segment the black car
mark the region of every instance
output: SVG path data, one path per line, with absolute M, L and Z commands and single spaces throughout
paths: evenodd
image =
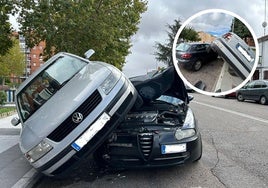
M 214 52 L 211 48 L 209 43 L 196 43 L 198 42 L 192 43 L 187 43 L 183 42 L 178 45 L 176 49 L 176 57 L 178 61 L 179 64 L 183 65 L 183 67 L 196 71 L 200 70 L 203 64 L 211 61 L 216 59 L 218 55 L 218 54 Z
M 235 33 L 229 32 L 220 37 L 213 41 L 211 45 L 212 49 L 220 55 L 233 69 L 242 79 L 246 79 L 251 71 L 253 67 L 255 60 L 255 54 L 253 50 L 238 36 Z
M 173 67 L 168 69 L 151 77 L 141 81 L 142 77 L 130 79 L 142 98 L 143 104 L 140 108 L 134 108 L 126 115 L 125 119 L 113 133 L 109 139 L 96 151 L 95 156 L 99 164 L 117 168 L 157 167 L 178 165 L 188 162 L 198 161 L 202 155 L 202 145 L 201 136 L 194 116 L 192 110 L 188 107 L 189 99 L 184 84 L 178 76 Z
M 266 80 L 257 80 L 250 82 L 237 91 L 237 100 L 240 101 L 249 100 L 253 100 L 262 104 L 267 104 L 268 102 L 268 81 Z

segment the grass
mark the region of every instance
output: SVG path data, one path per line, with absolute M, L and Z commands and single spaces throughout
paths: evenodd
M 9 112 L 13 112 L 17 109 L 14 107 L 7 107 L 9 108 L 5 107 L 0 107 L 0 116 L 2 116 L 11 113 Z

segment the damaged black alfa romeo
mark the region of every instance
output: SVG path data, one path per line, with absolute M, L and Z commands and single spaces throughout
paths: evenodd
M 192 97 L 188 97 L 184 84 L 174 69 L 174 67 L 170 67 L 165 70 L 156 73 L 150 77 L 146 76 L 141 76 L 130 79 L 141 97 L 143 101 L 143 105 L 137 109 L 133 108 L 126 116 L 125 119 L 111 135 L 109 139 L 96 151 L 95 157 L 99 164 L 119 168 L 155 167 L 171 166 L 191 162 L 198 161 L 202 155 L 202 145 L 201 136 L 193 113 L 188 104 Z

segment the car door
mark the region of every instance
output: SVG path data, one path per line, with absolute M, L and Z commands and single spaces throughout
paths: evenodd
M 251 99 L 254 100 L 258 101 L 259 100 L 262 93 L 262 89 L 263 91 L 262 86 L 263 85 L 262 81 L 255 81 L 255 82 L 252 89 L 251 90 Z
M 253 86 L 254 88 L 255 81 L 251 82 L 246 85 L 245 85 L 241 91 L 242 95 L 243 95 L 244 99 L 252 99 L 252 91 L 254 90 Z

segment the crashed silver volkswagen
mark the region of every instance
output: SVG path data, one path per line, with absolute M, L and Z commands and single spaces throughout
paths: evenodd
M 125 115 L 132 107 L 136 100 L 137 93 L 134 87 L 128 79 L 116 68 L 111 65 L 101 62 L 93 61 L 68 53 L 58 53 L 50 59 L 37 71 L 26 80 L 19 88 L 16 93 L 16 104 L 19 117 L 12 120 L 13 125 L 22 124 L 20 139 L 20 148 L 26 158 L 33 167 L 47 175 L 55 176 L 61 174 L 67 169 L 86 156 L 96 150 L 122 120 Z

